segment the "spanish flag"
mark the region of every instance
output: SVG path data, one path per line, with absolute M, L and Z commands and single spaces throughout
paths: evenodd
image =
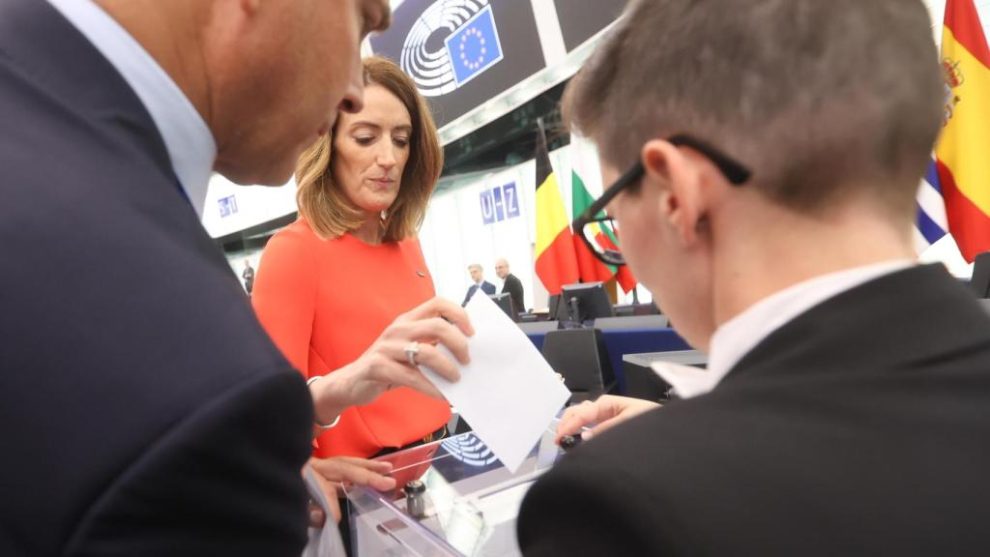
M 973 0 L 948 0 L 946 4 L 941 49 L 941 61 L 945 79 L 945 111 L 943 129 L 935 151 L 938 181 L 944 198 L 949 229 L 965 259 L 971 263 L 977 254 L 990 250 L 990 52 Z
M 538 122 L 538 132 L 535 157 L 536 161 L 536 226 L 535 267 L 537 275 L 551 295 L 560 294 L 563 285 L 578 282 L 579 275 L 572 234 L 569 225 L 568 217 L 549 157 L 545 134 L 542 122 Z

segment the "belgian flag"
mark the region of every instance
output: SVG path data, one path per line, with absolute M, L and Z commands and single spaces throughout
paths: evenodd
M 574 246 L 574 239 L 570 229 L 568 217 L 555 174 L 551 165 L 542 121 L 538 121 L 538 132 L 535 157 L 536 161 L 536 226 L 535 267 L 537 275 L 551 295 L 560 294 L 563 285 L 579 282 L 579 271 Z

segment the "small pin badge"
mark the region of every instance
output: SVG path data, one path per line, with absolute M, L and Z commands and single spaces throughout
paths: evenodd
M 422 278 L 426 276 L 425 272 L 421 271 L 422 270 L 417 270 L 416 273 L 418 276 Z

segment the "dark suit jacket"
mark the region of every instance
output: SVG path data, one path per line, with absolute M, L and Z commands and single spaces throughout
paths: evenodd
M 898 272 L 847 291 L 815 307 L 772 334 L 746 355 L 711 394 L 672 403 L 621 425 L 568 454 L 530 490 L 523 504 L 518 524 L 521 547 L 526 556 L 561 555 L 985 555 L 990 547 L 990 324 L 990 319 L 975 302 L 971 294 L 936 265 Z
M 520 280 L 511 273 L 505 277 L 502 293 L 509 293 L 517 312 L 525 312 L 526 310 L 523 299 L 523 287 Z
M 487 281 L 482 281 L 481 288 L 482 292 L 488 295 L 493 295 L 496 293 L 496 289 L 495 285 Z M 464 301 L 462 302 L 462 306 L 466 304 L 478 289 L 478 284 L 472 284 L 469 288 L 466 294 Z
M 306 495 L 299 471 L 310 453 L 312 406 L 305 384 L 260 329 L 238 281 L 180 192 L 162 140 L 145 109 L 114 68 L 44 0 L 5 0 L 0 5 L 0 302 L 0 437 L 4 444 L 0 475 L 0 555 L 298 555 L 306 541 Z

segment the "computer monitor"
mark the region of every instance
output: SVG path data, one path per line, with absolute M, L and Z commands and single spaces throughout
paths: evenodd
M 566 315 L 568 321 L 582 325 L 597 318 L 613 316 L 613 312 L 611 302 L 601 282 L 568 284 L 563 287 L 558 309 L 558 315 Z
M 978 298 L 990 298 L 990 252 L 985 252 L 976 256 L 974 263 L 970 284 L 974 292 Z
M 514 321 L 518 321 L 518 313 L 515 308 L 509 292 L 496 295 L 490 295 L 489 297 Z

